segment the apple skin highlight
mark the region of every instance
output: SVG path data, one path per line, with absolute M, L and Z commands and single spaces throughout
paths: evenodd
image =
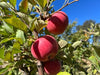
M 31 52 L 34 58 L 35 58 L 43 62 L 47 61 L 54 58 L 56 55 L 58 51 L 58 44 L 55 39 L 55 38 L 49 35 L 47 35 L 42 37 L 41 37 L 36 40 L 32 45 L 31 48 Z
M 55 13 L 48 19 L 47 29 L 50 33 L 55 34 L 55 35 L 62 34 L 67 27 L 68 25 L 68 16 L 64 13 L 65 12 L 59 11 Z

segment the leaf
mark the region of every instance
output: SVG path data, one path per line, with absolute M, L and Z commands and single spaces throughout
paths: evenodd
M 4 68 L 1 68 L 0 70 L 0 74 L 4 74 L 2 73 L 7 72 L 10 67 L 9 65 Z
M 23 43 L 25 43 L 25 39 L 24 32 L 21 30 L 17 30 L 16 34 L 16 38 L 20 38 L 21 39 Z
M 4 49 L 2 48 L 0 48 L 0 58 L 2 58 L 3 60 L 4 56 Z
M 28 0 L 21 0 L 23 1 L 19 4 L 19 8 L 21 12 L 27 13 L 28 9 Z
M 13 47 L 12 54 L 21 53 L 20 46 L 19 42 L 15 42 L 13 45 Z
M 0 65 L 4 65 L 3 64 L 0 60 Z
M 8 18 L 3 20 L 5 21 L 5 22 L 17 28 L 26 32 L 27 31 L 27 27 L 25 23 L 24 23 L 18 18 L 14 16 L 15 17 Z
M 40 5 L 43 9 L 47 3 L 47 0 L 38 0 L 39 5 Z
M 12 37 L 10 38 L 6 38 L 1 41 L 0 40 L 0 44 L 5 43 L 14 39 L 16 39 Z
M 5 29 L 1 28 L 0 29 L 0 34 L 3 35 L 9 35 L 6 31 Z
M 0 2 L 0 7 L 7 8 L 9 8 L 9 5 L 5 2 Z
M 94 35 L 94 36 L 98 36 L 99 34 L 99 32 L 95 32 Z
M 78 46 L 83 42 L 81 41 L 77 41 L 73 43 L 72 46 L 72 47 L 76 48 Z
M 28 0 L 33 6 L 36 5 L 36 2 L 33 0 Z
M 94 45 L 93 47 L 97 55 L 100 57 L 100 46 Z
M 33 25 L 33 28 L 31 28 L 32 31 L 32 29 L 36 28 L 36 29 L 39 33 L 43 28 L 47 26 L 47 21 L 39 20 L 35 20 L 32 25 Z
M 56 75 L 72 75 L 70 73 L 66 72 L 60 72 Z
M 13 27 L 5 22 L 4 20 L 3 22 L 3 28 L 7 30 L 8 32 L 13 33 L 14 31 L 13 32 Z
M 11 61 L 12 59 L 12 55 L 11 51 L 6 51 L 5 54 L 4 60 L 7 61 Z
M 25 22 L 28 26 L 29 25 L 32 19 L 31 17 L 23 13 L 19 12 L 15 13 L 22 18 Z
M 58 43 L 61 48 L 65 47 L 67 45 L 67 41 L 61 39 Z
M 16 0 L 9 0 L 9 1 L 15 8 L 16 2 Z
M 89 59 L 96 67 L 99 71 L 100 69 L 100 68 L 97 60 L 95 56 L 90 56 Z

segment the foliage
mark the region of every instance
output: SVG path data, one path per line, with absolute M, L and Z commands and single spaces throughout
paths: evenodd
M 100 72 L 100 57 L 99 59 L 100 54 L 99 51 L 100 49 L 99 44 L 100 46 L 100 41 L 98 43 L 97 39 L 97 37 L 99 41 L 100 39 L 98 38 L 100 33 L 100 24 L 96 24 L 93 22 L 89 22 L 89 27 L 84 28 L 82 29 L 81 27 L 87 26 L 86 25 L 87 20 L 80 28 L 76 26 L 77 23 L 76 22 L 70 23 L 64 33 L 60 35 L 54 35 L 49 33 L 46 28 L 47 22 L 46 18 L 54 12 L 53 6 L 51 5 L 54 0 L 50 0 L 49 2 L 46 0 L 33 0 L 35 2 L 32 2 L 32 0 L 23 0 L 21 2 L 19 5 L 19 9 L 20 10 L 16 9 L 16 4 L 17 0 L 0 0 L 0 66 L 3 68 L 0 68 L 0 74 L 9 75 L 23 75 L 23 73 L 25 73 L 29 75 L 36 75 L 37 71 L 36 61 L 31 54 L 30 50 L 31 44 L 37 39 L 34 39 L 35 35 L 33 35 L 33 31 L 35 30 L 38 32 L 38 36 L 40 37 L 48 34 L 54 36 L 58 42 L 59 46 L 59 51 L 56 57 L 56 58 L 60 60 L 62 65 L 62 72 L 61 72 L 56 75 L 65 75 L 63 74 L 72 75 L 88 75 L 99 74 Z M 72 32 L 76 27 L 77 31 L 73 33 L 74 32 Z M 89 41 L 90 39 L 94 41 L 93 42 Z

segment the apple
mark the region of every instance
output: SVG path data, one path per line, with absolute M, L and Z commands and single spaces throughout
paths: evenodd
M 48 19 L 47 30 L 51 33 L 57 35 L 58 34 L 62 34 L 68 25 L 68 17 L 64 12 L 60 11 L 59 11 L 55 13 Z
M 57 60 L 51 60 L 43 63 L 43 67 L 46 74 L 49 75 L 55 75 L 61 70 L 61 66 L 60 62 L 56 59 Z
M 50 36 L 51 35 L 47 35 L 42 37 L 41 37 L 36 40 L 32 45 L 31 48 L 31 52 L 34 58 L 35 58 L 43 62 L 47 61 L 54 58 L 56 55 L 58 51 L 58 44 L 54 37 Z

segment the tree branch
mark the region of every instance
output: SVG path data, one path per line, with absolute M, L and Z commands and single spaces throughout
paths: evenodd
M 60 11 L 67 6 L 75 2 L 79 1 L 80 0 L 75 0 L 71 2 L 66 4 L 66 5 L 63 6 L 59 9 L 53 13 L 50 15 L 52 15 L 57 12 Z
M 37 60 L 37 63 L 38 75 L 44 75 L 44 73 L 42 63 L 41 61 Z M 33 32 L 34 38 L 34 39 L 38 39 L 38 33 L 35 28 Z

